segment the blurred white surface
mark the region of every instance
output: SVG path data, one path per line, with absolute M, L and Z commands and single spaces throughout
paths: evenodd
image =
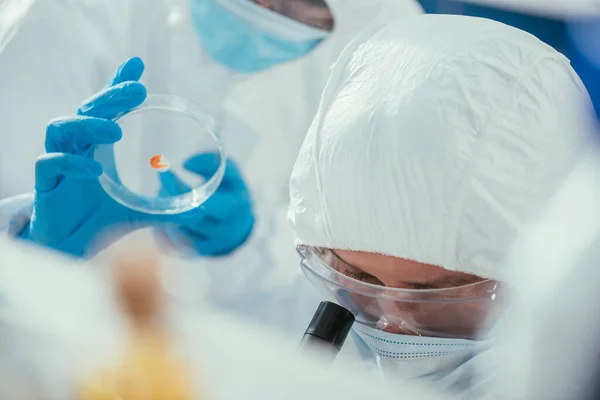
M 496 327 L 497 342 L 492 368 L 497 368 L 498 376 L 497 384 L 493 392 L 496 399 L 580 399 L 585 388 L 583 384 L 592 370 L 590 361 L 597 361 L 597 351 L 599 324 L 598 280 L 599 270 L 598 245 L 600 237 L 600 155 L 591 144 L 592 151 L 583 159 L 552 200 L 542 217 L 527 233 L 515 247 L 510 259 L 512 270 L 512 300 L 508 307 L 505 317 Z
M 12 382 L 14 391 L 19 388 L 19 382 L 39 382 L 35 387 L 29 386 L 29 390 L 37 390 L 31 398 L 66 400 L 65 396 L 86 360 L 80 358 L 111 354 L 105 351 L 122 335 L 120 320 L 110 296 L 111 288 L 100 265 L 87 265 L 38 249 L 10 241 L 1 241 L 0 246 L 0 291 L 3 301 L 0 310 L 0 335 L 5 345 L 0 348 L 0 382 Z M 224 314 L 216 314 L 208 310 L 187 310 L 173 309 L 171 317 L 179 346 L 189 355 L 200 398 L 207 399 L 366 399 L 389 398 L 434 399 L 433 395 L 419 388 L 408 385 L 384 387 L 348 366 L 329 369 L 316 360 L 303 358 L 295 352 L 297 338 L 284 338 L 255 326 L 248 325 Z M 8 394 L 1 392 L 9 387 L 0 384 L 0 399 Z

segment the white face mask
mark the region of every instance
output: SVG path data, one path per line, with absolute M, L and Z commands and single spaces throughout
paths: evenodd
M 462 339 L 450 339 L 392 334 L 360 324 L 355 324 L 354 330 L 363 341 L 376 355 L 377 364 L 384 380 L 420 380 L 438 390 L 456 393 L 463 393 L 472 389 L 476 382 L 471 381 L 475 374 L 474 363 L 474 357 L 488 348 L 490 341 L 481 342 Z

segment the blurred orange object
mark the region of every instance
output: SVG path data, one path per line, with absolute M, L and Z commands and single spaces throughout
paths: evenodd
M 156 253 L 121 256 L 116 262 L 114 274 L 117 295 L 123 311 L 127 316 L 131 325 L 131 336 L 125 347 L 121 357 L 106 364 L 104 368 L 85 382 L 80 391 L 80 400 L 191 400 L 198 397 L 193 396 L 192 381 L 186 364 L 173 353 L 174 348 L 166 331 L 160 324 L 160 314 L 162 306 L 163 294 L 160 289 L 158 270 L 159 264 L 159 257 Z
M 105 368 L 83 386 L 81 400 L 193 400 L 192 382 L 189 377 L 187 368 L 179 358 L 172 354 L 169 340 L 163 335 L 156 332 L 148 331 L 144 332 L 137 332 L 132 338 L 123 355 L 115 364 Z
M 151 157 L 150 162 L 151 167 L 156 170 L 158 170 L 162 172 L 167 171 L 170 167 L 170 165 L 168 161 L 165 156 L 158 154 L 160 155 L 155 155 Z

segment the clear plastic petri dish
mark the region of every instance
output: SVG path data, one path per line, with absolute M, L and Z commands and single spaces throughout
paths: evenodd
M 113 145 L 97 145 L 93 158 L 103 166 L 103 174 L 98 179 L 104 191 L 116 201 L 129 208 L 141 212 L 152 214 L 178 214 L 197 208 L 214 193 L 222 181 L 226 164 L 226 157 L 214 118 L 200 106 L 179 97 L 167 95 L 149 95 L 141 106 L 117 117 L 115 121 L 122 129 L 122 139 Z M 202 168 L 191 168 L 185 163 L 203 154 Z M 199 171 L 202 175 L 189 170 Z

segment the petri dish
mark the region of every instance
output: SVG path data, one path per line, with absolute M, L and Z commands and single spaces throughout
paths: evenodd
M 98 180 L 106 193 L 119 203 L 129 208 L 143 213 L 163 215 L 182 213 L 197 208 L 214 193 L 222 181 L 226 164 L 226 157 L 214 117 L 197 104 L 176 96 L 155 94 L 148 96 L 142 105 L 113 119 L 122 129 L 122 139 L 115 144 L 95 146 L 94 159 L 103 166 L 103 173 Z M 199 155 L 204 155 L 201 168 L 202 176 L 186 169 L 186 162 Z

